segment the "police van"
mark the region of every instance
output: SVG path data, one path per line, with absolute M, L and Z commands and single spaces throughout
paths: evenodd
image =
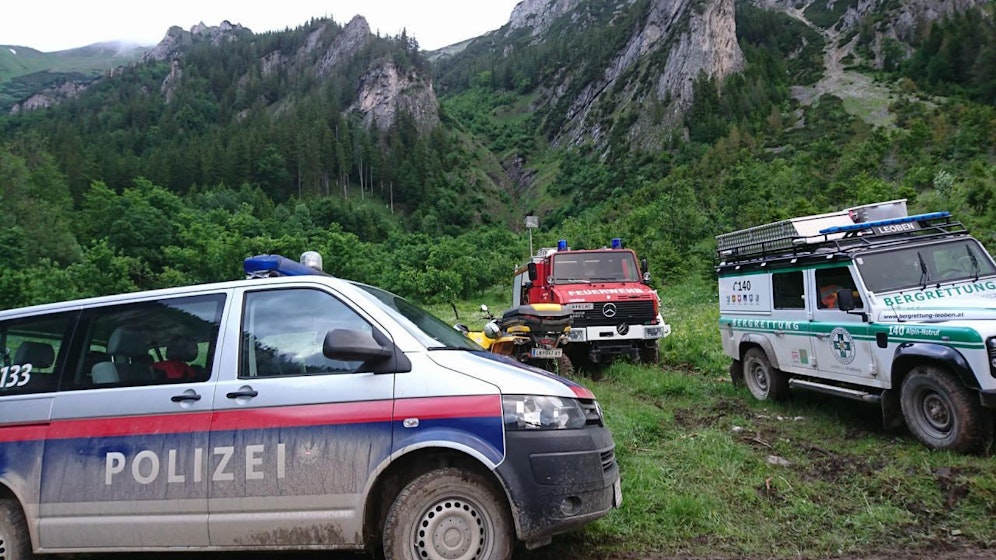
M 508 559 L 519 540 L 529 549 L 549 543 L 553 535 L 581 527 L 621 505 L 622 494 L 613 441 L 593 392 L 575 382 L 489 354 L 445 323 L 398 296 L 370 286 L 335 278 L 282 256 L 264 255 L 246 260 L 248 279 L 50 304 L 0 311 L 0 559 L 22 560 L 35 554 L 122 551 L 334 549 L 378 551 L 393 559 L 438 558 Z
M 717 236 L 720 330 L 724 353 L 732 358 L 732 380 L 744 383 L 755 398 L 777 400 L 788 396 L 790 389 L 803 389 L 879 404 L 887 427 L 904 425 L 929 448 L 973 452 L 986 449 L 992 441 L 996 385 L 996 267 L 986 249 L 948 212 L 908 215 L 905 199 L 856 207 L 841 211 L 780 221 Z

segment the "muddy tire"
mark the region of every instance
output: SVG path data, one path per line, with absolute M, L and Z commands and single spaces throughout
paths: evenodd
M 936 366 L 924 365 L 912 369 L 902 383 L 900 399 L 901 410 L 907 426 L 916 437 L 929 448 L 962 452 L 978 452 L 985 448 L 991 440 L 993 427 L 992 415 L 983 409 L 976 396 L 948 370 Z
M 0 560 L 27 560 L 35 558 L 32 551 L 26 520 L 17 501 L 12 499 L 0 499 Z
M 743 371 L 744 383 L 752 395 L 758 400 L 762 401 L 769 400 L 776 401 L 783 400 L 788 397 L 788 378 L 784 373 L 773 367 L 762 349 L 755 347 L 750 349 L 745 353 L 743 361 Z
M 568 356 L 564 355 L 555 360 L 555 372 L 562 377 L 572 377 L 574 374 L 574 368 L 572 363 Z
M 395 560 L 452 559 L 459 560 L 510 560 L 514 546 L 513 527 L 505 500 L 483 476 L 452 468 L 439 468 L 417 477 L 404 487 L 390 508 L 386 518 L 383 539 L 384 558 Z

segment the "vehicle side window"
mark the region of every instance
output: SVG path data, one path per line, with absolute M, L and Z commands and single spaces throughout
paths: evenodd
M 206 381 L 210 376 L 225 296 L 221 293 L 211 295 L 173 298 L 96 308 L 85 311 L 81 323 L 82 350 L 72 378 L 76 388 L 162 384 Z
M 848 268 L 841 267 L 837 268 L 817 269 L 815 275 L 818 293 L 817 308 L 822 309 L 836 309 L 837 303 L 837 292 L 842 289 L 849 289 L 853 291 L 855 308 L 863 308 L 863 304 L 856 289 L 856 285 Z
M 65 358 L 63 354 L 68 347 L 64 342 L 68 337 L 77 313 L 63 313 L 54 315 L 0 322 L 0 396 L 15 394 L 44 393 L 55 391 L 58 387 L 59 378 Z
M 805 309 L 805 299 L 803 277 L 802 271 L 772 273 L 773 297 L 773 304 L 776 309 Z
M 314 374 L 354 373 L 360 370 L 363 361 L 346 361 L 329 359 L 323 353 L 324 339 L 331 329 L 345 329 L 373 335 L 373 327 L 341 301 L 326 292 L 310 289 L 281 289 L 246 293 L 242 328 L 242 355 L 239 376 L 243 378 Z

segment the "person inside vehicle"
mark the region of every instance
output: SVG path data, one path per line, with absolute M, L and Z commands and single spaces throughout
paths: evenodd
M 188 363 L 196 359 L 198 355 L 198 347 L 196 341 L 185 337 L 172 340 L 167 346 L 165 360 L 153 364 L 153 368 L 163 372 L 168 380 L 196 380 L 200 375 L 198 369 Z
M 863 307 L 859 294 L 855 288 L 854 282 L 846 268 L 832 269 L 818 270 L 816 274 L 819 298 L 818 303 L 818 309 L 837 309 L 837 303 L 838 293 L 840 290 L 851 289 L 854 297 L 855 307 L 859 308 Z

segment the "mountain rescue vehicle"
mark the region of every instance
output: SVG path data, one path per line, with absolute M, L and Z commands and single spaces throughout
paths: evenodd
M 785 220 L 717 236 L 720 327 L 723 351 L 734 360 L 730 371 L 735 382 L 743 382 L 755 398 L 777 400 L 787 396 L 790 389 L 804 389 L 881 405 L 886 427 L 904 424 L 926 447 L 965 452 L 980 451 L 991 445 L 996 394 L 996 266 L 987 250 L 948 211 L 908 215 L 904 198 L 840 211 Z

